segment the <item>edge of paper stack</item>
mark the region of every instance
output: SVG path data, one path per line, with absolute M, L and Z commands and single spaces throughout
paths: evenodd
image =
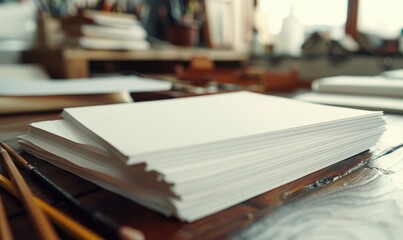
M 374 146 L 383 132 L 385 123 L 383 113 L 313 104 L 294 100 L 247 92 L 236 92 L 196 97 L 158 101 L 65 109 L 62 115 L 65 119 L 32 123 L 27 134 L 20 137 L 20 144 L 24 150 L 59 167 L 167 216 L 175 216 L 182 220 L 191 222 L 217 212 L 362 152 Z

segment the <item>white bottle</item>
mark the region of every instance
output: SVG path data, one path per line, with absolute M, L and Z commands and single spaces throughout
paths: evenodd
M 304 42 L 304 28 L 300 21 L 293 15 L 293 11 L 292 6 L 290 10 L 290 15 L 284 19 L 281 31 L 278 36 L 276 43 L 274 47 L 274 51 L 276 55 L 284 55 L 293 56 L 297 57 L 301 55 L 301 47 Z

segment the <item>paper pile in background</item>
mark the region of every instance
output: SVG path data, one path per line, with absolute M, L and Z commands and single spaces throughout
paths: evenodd
M 312 89 L 314 92 L 301 94 L 294 97 L 300 100 L 311 102 L 331 105 L 351 107 L 372 110 L 380 110 L 392 113 L 403 113 L 403 78 L 389 78 L 384 76 L 394 76 L 399 72 L 389 72 L 391 73 L 386 73 L 382 76 L 367 77 L 349 76 L 343 76 L 324 78 L 316 80 L 312 83 Z
M 134 15 L 113 13 L 102 13 L 91 11 L 86 11 L 84 14 L 85 19 L 90 22 L 82 26 L 81 27 L 81 32 L 83 36 L 79 38 L 79 45 L 85 48 L 96 49 L 123 50 L 145 50 L 150 48 L 150 44 L 146 39 L 147 33 L 141 23 L 137 21 Z
M 238 92 L 204 96 L 146 102 L 63 109 L 63 120 L 47 121 L 31 124 L 28 134 L 20 137 L 20 143 L 24 150 L 51 163 L 167 216 L 175 216 L 184 221 L 193 221 L 217 212 L 362 152 L 374 146 L 384 129 L 384 121 L 382 113 L 312 104 L 294 100 L 246 92 Z
M 50 79 L 50 77 L 45 70 L 41 66 L 34 64 L 0 64 L 0 85 L 3 80 L 3 79 L 12 80 L 19 81 L 17 80 L 25 79 L 29 79 L 37 81 L 40 80 L 46 81 L 46 80 Z
M 143 78 L 132 76 L 117 76 L 112 77 L 80 79 L 60 80 L 16 79 L 0 79 L 0 114 L 5 114 L 31 112 L 58 110 L 68 107 L 95 105 L 117 103 L 133 102 L 129 92 L 145 92 L 169 90 L 172 84 L 169 82 Z

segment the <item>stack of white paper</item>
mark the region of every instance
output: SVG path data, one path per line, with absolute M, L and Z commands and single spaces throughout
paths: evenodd
M 365 77 L 353 76 L 338 76 L 336 77 L 331 77 L 315 80 L 312 84 L 312 88 L 313 92 L 309 93 L 299 94 L 296 98 L 300 100 L 317 103 L 340 106 L 352 107 L 371 110 L 381 110 L 396 113 L 403 113 L 403 80 L 386 78 L 382 76 Z
M 317 92 L 330 93 L 350 94 L 365 95 L 375 96 L 390 97 L 403 97 L 403 80 L 391 79 L 380 76 L 367 77 L 351 76 L 338 76 L 336 77 L 332 77 L 315 80 L 312 85 L 312 89 Z
M 65 107 L 71 107 L 131 102 L 133 101 L 130 95 L 131 92 L 148 92 L 169 90 L 172 86 L 172 82 L 142 78 L 134 76 L 117 76 L 115 77 L 110 77 L 62 80 L 49 80 L 15 79 L 2 79 L 0 76 L 0 114 L 20 113 L 61 110 Z
M 88 11 L 83 15 L 93 23 L 91 24 L 86 24 L 81 27 L 81 31 L 84 36 L 80 37 L 79 42 L 81 47 L 92 49 L 124 50 L 145 50 L 150 48 L 150 44 L 146 39 L 147 33 L 141 23 L 132 16 L 125 14 L 107 14 Z
M 381 113 L 318 105 L 287 99 L 246 92 L 239 92 L 206 96 L 149 102 L 64 109 L 63 120 L 32 123 L 28 134 L 21 137 L 20 143 L 25 150 L 56 165 L 152 209 L 167 215 L 173 215 L 185 221 L 193 221 L 241 202 L 364 151 L 374 145 L 384 129 L 384 120 Z
M 110 77 L 84 78 L 70 79 L 36 80 L 26 79 L 5 79 L 0 76 L 0 96 L 49 96 L 95 94 L 100 94 L 126 92 L 141 92 L 164 91 L 169 90 L 172 86 L 172 82 L 145 78 L 134 76 L 112 76 Z

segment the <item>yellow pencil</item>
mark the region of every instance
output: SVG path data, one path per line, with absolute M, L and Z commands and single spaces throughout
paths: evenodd
M 116 234 L 116 238 L 123 240 L 144 240 L 145 238 L 144 234 L 140 231 L 131 227 L 127 226 L 121 225 L 102 213 L 97 211 L 90 211 L 83 206 L 72 196 L 67 192 L 62 189 L 45 176 L 37 169 L 11 148 L 6 144 L 0 141 L 0 147 L 3 147 L 14 159 L 18 164 L 22 166 L 34 176 L 42 180 L 42 182 L 47 184 L 54 192 L 58 194 L 62 197 L 69 203 L 82 213 L 82 215 L 89 219 L 94 223 L 100 228 L 107 230 L 111 233 Z
M 59 239 L 56 232 L 46 216 L 33 200 L 33 195 L 31 191 L 22 176 L 17 169 L 7 151 L 0 147 L 0 152 L 7 170 L 17 188 L 21 201 L 25 207 L 26 210 L 37 230 L 41 238 L 45 239 L 54 240 Z
M 36 197 L 35 196 L 35 200 L 38 205 L 48 216 L 53 223 L 54 223 L 75 239 L 83 239 L 96 240 L 103 239 L 102 237 L 85 227 L 79 223 L 58 210 L 47 204 L 47 203 Z M 17 191 L 11 181 L 2 175 L 0 175 L 0 187 L 1 187 L 13 195 L 13 196 L 18 197 Z
M 8 220 L 3 203 L 1 196 L 0 194 L 0 239 L 5 240 L 12 240 L 13 238 Z

